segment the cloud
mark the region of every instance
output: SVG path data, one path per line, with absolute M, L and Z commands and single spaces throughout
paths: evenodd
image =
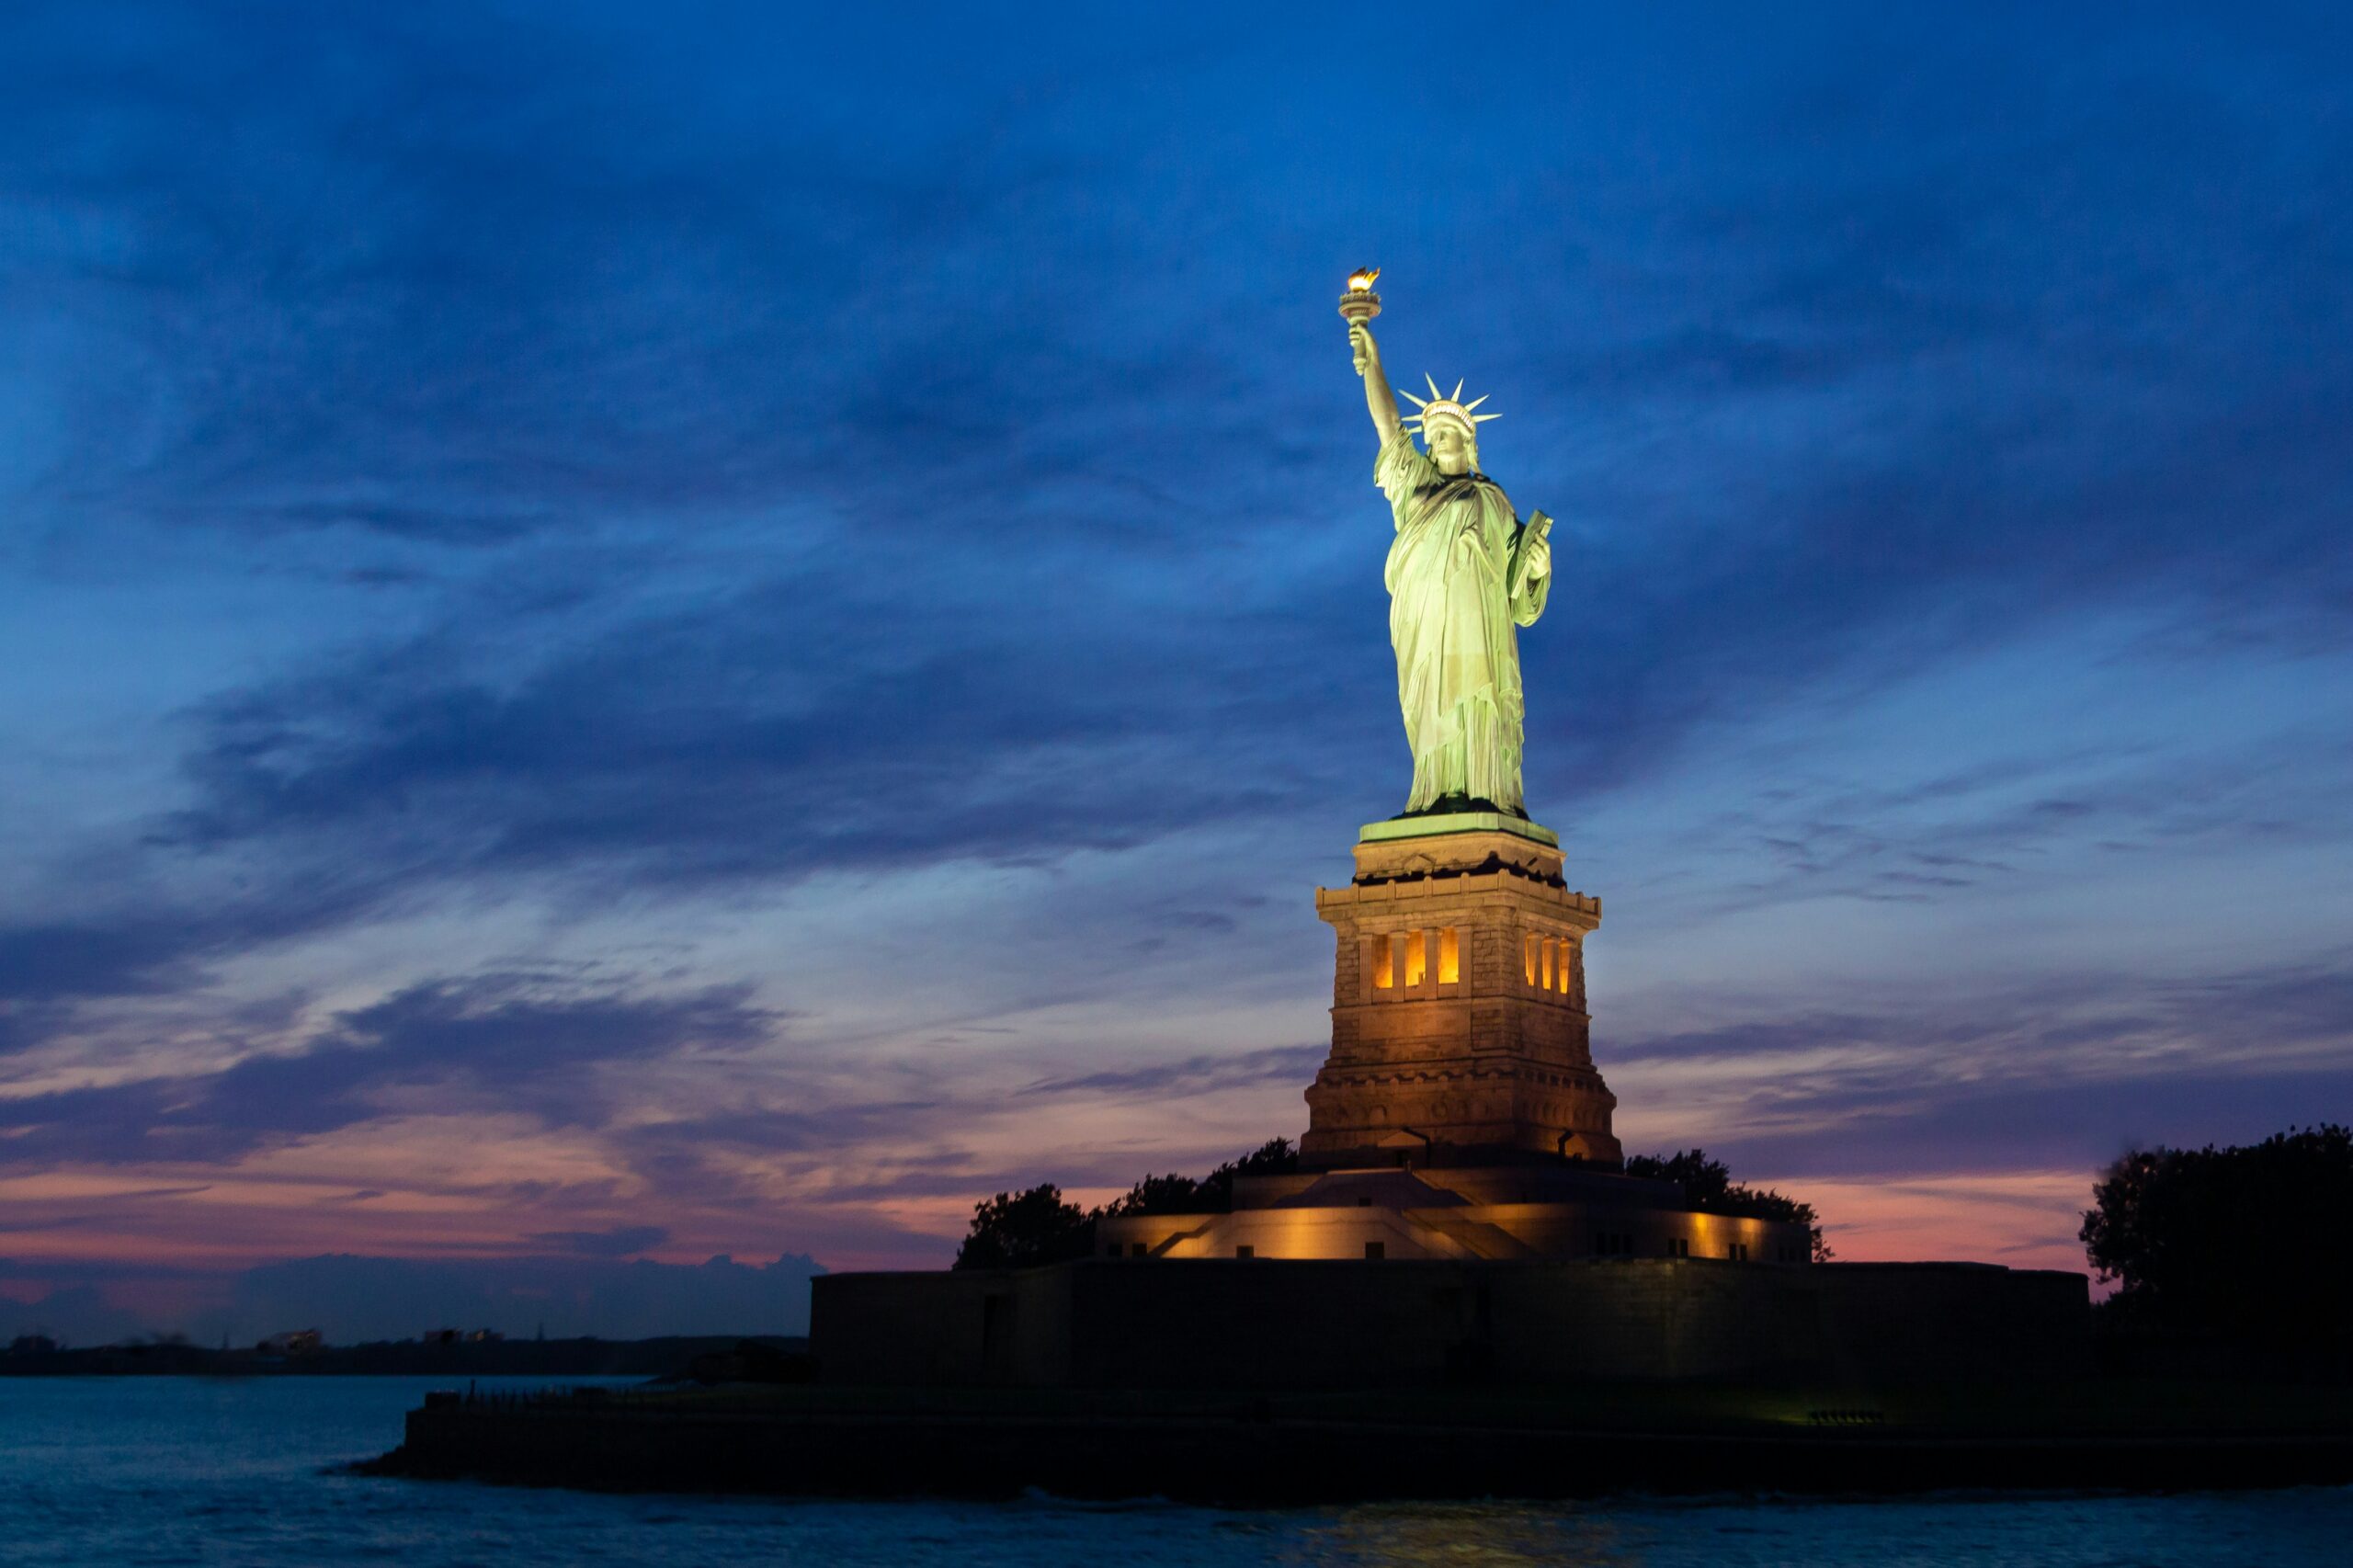
M 731 985 L 677 996 L 569 995 L 551 992 L 539 977 L 494 974 L 413 984 L 376 1004 L 339 1014 L 290 1053 L 250 1055 L 217 1072 L 27 1095 L 0 1102 L 0 1165 L 198 1164 L 235 1161 L 264 1147 L 337 1131 L 397 1113 L 394 1095 L 429 1089 L 449 1113 L 478 1104 L 530 1115 L 551 1126 L 600 1124 L 612 1101 L 597 1071 L 611 1063 L 655 1062 L 690 1051 L 733 1051 L 770 1040 L 777 1017 L 749 1002 L 746 988 Z
M 52 924 L 0 930 L 0 994 L 13 1000 L 37 1003 L 93 994 L 125 994 L 165 990 L 190 977 L 183 943 L 157 926 L 111 928 Z
M 1120 1094 L 1200 1094 L 1222 1088 L 1264 1083 L 1301 1081 L 1310 1078 L 1330 1051 L 1327 1043 L 1279 1047 L 1222 1055 L 1199 1055 L 1175 1062 L 1097 1072 L 1068 1078 L 1038 1082 L 1022 1091 L 1027 1095 L 1044 1096 L 1102 1092 Z
M 630 1138 L 650 1147 L 684 1149 L 703 1146 L 734 1146 L 769 1152 L 796 1153 L 835 1150 L 853 1143 L 884 1140 L 894 1134 L 933 1125 L 942 1113 L 952 1118 L 957 1108 L 944 1099 L 829 1104 L 822 1108 L 751 1106 L 715 1109 L 688 1118 L 643 1124 L 630 1130 Z
M 114 1305 L 100 1288 L 91 1285 L 74 1285 L 48 1290 L 31 1301 L 0 1300 L 0 1335 L 11 1339 L 22 1335 L 40 1335 L 71 1346 L 119 1342 L 144 1337 L 153 1333 L 152 1319 L 137 1310 Z
M 2175 982 L 2113 975 L 2052 976 L 2038 983 L 1988 982 L 1964 1002 L 1928 996 L 1871 1011 L 1764 1019 L 1717 1029 L 1609 1042 L 1600 1065 L 1646 1129 L 1674 1124 L 1677 1106 L 1707 1129 L 1671 1135 L 1734 1159 L 1739 1169 L 1785 1177 L 2076 1166 L 2089 1175 L 2132 1145 L 2258 1140 L 2298 1118 L 2321 1115 L 2353 1093 L 2353 972 L 2340 963 L 2283 966 Z
M 883 613 L 860 614 L 853 584 L 781 585 L 622 631 L 493 686 L 415 671 L 404 651 L 358 664 L 333 677 L 237 695 L 207 715 L 205 742 L 187 764 L 199 801 L 170 828 L 174 844 L 197 854 L 255 843 L 300 865 L 358 839 L 393 846 L 412 878 L 597 872 L 655 886 L 800 876 L 816 869 L 900 865 L 972 854 L 1003 859 L 1128 845 L 1190 824 L 1259 810 L 1296 787 L 1268 777 L 1238 777 L 1189 753 L 1185 725 L 1207 695 L 1175 689 L 1147 638 L 1107 639 L 1081 625 L 1058 647 L 1015 641 L 995 626 L 937 627 L 932 650 L 904 649 Z M 1283 722 L 1279 699 L 1217 699 L 1238 744 Z M 1093 669 L 1094 684 L 1057 684 L 1073 662 Z
M 536 1233 L 528 1239 L 556 1251 L 598 1257 L 625 1257 L 654 1249 L 668 1239 L 668 1228 L 657 1225 L 626 1225 L 597 1231 L 562 1231 Z
M 202 992 L 221 961 L 355 919 L 381 896 L 381 873 L 350 869 L 366 863 L 365 856 L 345 855 L 342 867 L 309 867 L 310 876 L 272 876 L 258 889 L 250 876 L 232 875 L 216 897 L 184 902 L 159 889 L 144 869 L 120 865 L 119 857 L 100 857 L 100 865 L 68 868 L 101 883 L 83 895 L 89 912 L 72 922 L 39 919 L 0 923 L 0 1056 L 25 1051 L 78 1026 L 89 1003 L 144 997 L 171 998 Z M 292 993 L 233 1000 L 222 1007 L 223 1022 L 246 1028 L 278 1023 L 300 998 Z

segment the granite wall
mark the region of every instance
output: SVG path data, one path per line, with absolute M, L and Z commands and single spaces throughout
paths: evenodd
M 821 1382 L 888 1386 L 1262 1388 L 1408 1386 L 1494 1379 L 1555 1386 L 1603 1379 L 1859 1378 L 1881 1381 L 2069 1372 L 2086 1356 L 2089 1303 L 2085 1276 L 1964 1264 L 1840 1264 L 1791 1267 L 1693 1259 L 1625 1258 L 1531 1262 L 1322 1261 L 1076 1262 L 1031 1270 L 827 1275 L 813 1282 L 812 1344 Z

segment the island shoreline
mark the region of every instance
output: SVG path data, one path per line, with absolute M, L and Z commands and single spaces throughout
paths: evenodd
M 1788 1430 L 1657 1429 L 1403 1419 L 1326 1419 L 1273 1413 L 1244 1395 L 1226 1412 L 1037 1414 L 1012 1409 L 830 1411 L 783 1404 L 721 1410 L 585 1396 L 574 1400 L 444 1399 L 410 1414 L 402 1447 L 356 1468 L 368 1474 L 626 1492 L 886 1498 L 1004 1498 L 1036 1493 L 1094 1502 L 1150 1497 L 1206 1506 L 1267 1506 L 1498 1498 L 1555 1499 L 1624 1494 L 1893 1495 L 1955 1492 L 2156 1492 L 2260 1489 L 2353 1483 L 2353 1431 L 1958 1433 L 1838 1425 Z

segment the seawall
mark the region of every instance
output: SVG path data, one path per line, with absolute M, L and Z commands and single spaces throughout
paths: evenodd
M 440 1402 L 409 1415 L 404 1447 L 369 1468 L 383 1473 L 617 1490 L 840 1495 L 1008 1497 L 1032 1489 L 1076 1498 L 1161 1497 L 1208 1504 L 1286 1505 L 1406 1498 L 1569 1497 L 1620 1492 L 1860 1494 L 1973 1488 L 2155 1490 L 2334 1483 L 2353 1482 L 2353 1433 L 1960 1436 L 1831 1426 L 1816 1430 L 1607 1430 L 1574 1425 L 1574 1403 L 1563 1402 L 1556 1425 L 1488 1424 L 1477 1407 L 1422 1408 L 1401 1419 L 1287 1411 L 1239 1395 L 1227 1404 L 1040 1411 L 980 1401 L 959 1409 L 875 1403 L 853 1409 L 780 1397 L 767 1407 L 703 1408 L 650 1401 Z

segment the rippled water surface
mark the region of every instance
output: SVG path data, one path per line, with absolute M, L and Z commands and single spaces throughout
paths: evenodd
M 1750 1565 L 2030 1564 L 2044 1568 L 2348 1562 L 2353 1557 L 2353 1489 L 2142 1497 L 1956 1497 L 1908 1502 L 1679 1502 L 1363 1507 L 1242 1514 L 1142 1504 L 1107 1508 L 1040 1499 L 1012 1505 L 828 1503 L 605 1496 L 347 1476 L 327 1467 L 380 1452 L 396 1442 L 402 1415 L 433 1382 L 401 1379 L 277 1379 L 243 1381 L 143 1378 L 113 1380 L 0 1380 L 0 1564 L 211 1564 L 299 1565 L 383 1562 L 413 1568 L 593 1563 L 724 1568 L 736 1564 L 1066 1564 L 1112 1568 L 1146 1564 Z M 532 1380 L 484 1380 L 484 1386 L 529 1386 Z

